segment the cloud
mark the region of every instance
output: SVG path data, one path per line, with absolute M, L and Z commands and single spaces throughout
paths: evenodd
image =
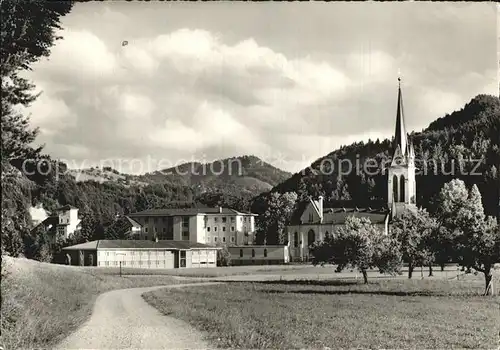
M 116 2 L 98 8 L 89 3 L 79 4 L 65 22 L 63 37 L 52 50 L 50 59 L 39 62 L 29 76 L 44 93 L 29 109 L 34 124 L 41 127 L 40 142 L 46 143 L 46 151 L 56 157 L 97 162 L 102 158 L 143 159 L 149 156 L 172 160 L 199 158 L 214 159 L 251 153 L 269 159 L 290 159 L 283 167 L 292 171 L 344 144 L 361 139 L 391 137 L 395 116 L 398 68 L 403 75 L 403 91 L 408 130 L 423 128 L 434 119 L 461 107 L 478 93 L 487 93 L 495 87 L 496 61 L 485 58 L 490 51 L 495 55 L 497 46 L 489 44 L 487 20 L 481 22 L 482 27 L 463 28 L 454 21 L 446 20 L 438 13 L 447 6 L 437 6 L 431 17 L 421 11 L 391 7 L 390 16 L 373 8 L 367 13 L 339 4 L 335 14 L 328 14 L 318 5 L 275 13 L 275 24 L 265 27 L 257 19 L 270 14 L 253 6 L 245 7 L 248 11 L 220 7 L 227 17 L 213 11 L 197 13 L 195 7 L 170 6 L 168 13 L 153 4 L 131 7 Z M 480 16 L 473 14 L 472 7 L 457 7 L 446 11 L 472 25 Z M 298 13 L 314 15 L 314 25 L 302 23 Z M 487 15 L 489 11 L 483 9 L 477 13 Z M 480 39 L 471 40 L 472 34 Z

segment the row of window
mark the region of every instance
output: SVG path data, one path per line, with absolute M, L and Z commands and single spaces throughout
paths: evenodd
M 255 249 L 252 249 L 251 254 L 252 252 L 252 258 L 254 258 L 256 254 L 255 251 Z M 264 249 L 263 256 L 266 257 L 267 257 L 267 249 Z M 243 249 L 240 249 L 240 257 L 243 257 Z
M 232 225 L 230 231 L 233 232 L 235 231 L 235 227 L 233 226 Z M 218 228 L 216 225 L 214 228 L 214 232 L 217 232 Z M 211 227 L 207 227 L 207 232 L 211 232 Z M 226 227 L 222 227 L 222 231 L 224 232 L 226 231 Z
M 168 219 L 172 224 L 173 222 L 173 217 L 160 217 L 162 218 L 157 217 L 153 217 L 152 220 L 155 223 L 159 223 L 157 222 L 161 219 L 162 222 L 167 222 Z M 183 226 L 184 225 L 189 225 L 189 217 L 182 217 Z M 251 218 L 249 217 L 240 217 L 240 221 L 243 222 L 251 222 Z M 228 217 L 222 217 L 221 219 L 222 223 L 226 223 L 228 221 Z M 230 222 L 233 223 L 235 222 L 235 217 L 230 217 Z M 149 217 L 144 217 L 145 223 L 149 223 Z M 214 217 L 214 222 L 218 222 L 219 217 Z
M 315 234 L 313 230 L 309 230 L 308 235 L 308 241 L 307 239 L 308 246 L 312 245 L 315 241 Z M 293 244 L 295 248 L 296 248 L 303 242 L 299 240 L 299 236 L 298 232 L 295 232 L 293 238 Z M 330 232 L 326 231 L 324 236 L 328 236 Z
M 218 241 L 218 237 L 217 236 L 213 237 L 214 244 L 215 243 L 219 242 Z M 235 242 L 235 237 L 233 236 L 231 237 L 230 238 L 230 242 L 233 243 Z M 226 237 L 222 237 L 222 242 L 225 243 L 226 241 Z M 207 239 L 207 243 L 210 243 L 211 240 L 209 236 Z

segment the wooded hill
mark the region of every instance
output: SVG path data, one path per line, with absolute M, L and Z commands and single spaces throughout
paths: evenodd
M 477 95 L 461 109 L 436 120 L 421 132 L 414 132 L 410 135 L 415 145 L 417 173 L 417 204 L 433 212 L 436 207 L 436 197 L 443 185 L 455 177 L 462 179 L 467 185 L 477 184 L 482 195 L 486 215 L 498 215 L 499 204 L 500 124 L 500 101 L 498 97 L 487 95 Z M 344 146 L 313 162 L 309 168 L 295 174 L 287 180 L 274 187 L 270 192 L 259 195 L 253 200 L 252 211 L 262 214 L 266 208 L 266 201 L 270 193 L 296 192 L 301 200 L 305 200 L 307 196 L 324 196 L 326 203 L 341 200 L 349 200 L 354 204 L 361 207 L 374 200 L 385 203 L 387 195 L 387 175 L 382 169 L 392 156 L 391 139 L 354 143 L 348 146 Z M 353 165 L 353 171 L 347 175 L 339 176 L 339 160 L 349 159 Z M 363 164 L 369 158 L 374 159 L 377 166 L 368 169 L 371 174 L 379 172 L 375 175 L 369 175 L 363 169 L 356 168 L 356 157 L 360 159 L 359 164 Z M 341 171 L 347 173 L 347 165 Z

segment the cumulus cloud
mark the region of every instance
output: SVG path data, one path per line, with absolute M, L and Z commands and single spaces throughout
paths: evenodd
M 232 19 L 211 13 L 201 17 L 194 16 L 195 11 L 172 6 L 167 14 L 154 4 L 130 7 L 117 3 L 97 9 L 91 4 L 79 4 L 65 23 L 64 37 L 52 50 L 50 58 L 39 63 L 29 75 L 44 93 L 29 109 L 33 123 L 43 129 L 39 141 L 46 143 L 46 151 L 57 157 L 96 162 L 103 158 L 142 159 L 148 156 L 164 158 L 175 164 L 178 159 L 204 158 L 208 160 L 245 154 L 255 154 L 266 159 L 289 160 L 283 167 L 292 171 L 344 144 L 354 141 L 390 137 L 393 129 L 398 69 L 403 73 L 405 106 L 408 118 L 407 126 L 420 129 L 436 118 L 459 108 L 477 93 L 482 93 L 494 85 L 484 75 L 496 67 L 485 64 L 450 80 L 458 66 L 467 69 L 473 58 L 467 54 L 464 65 L 458 56 L 452 68 L 437 59 L 441 51 L 453 51 L 454 39 L 446 38 L 452 48 L 442 48 L 441 33 L 434 32 L 427 37 L 418 37 L 408 29 L 424 21 L 429 29 L 436 20 L 423 16 L 403 18 L 397 16 L 394 26 L 401 25 L 400 32 L 390 32 L 390 24 L 382 31 L 375 26 L 365 28 L 364 33 L 378 39 L 368 43 L 359 41 L 358 28 L 374 24 L 351 12 L 352 21 L 345 21 L 340 10 L 334 22 L 315 6 L 308 7 L 319 23 L 317 29 L 304 26 L 292 11 L 277 15 L 280 26 L 263 30 L 256 21 L 247 22 L 259 13 L 234 10 Z M 405 29 L 418 51 L 401 51 L 401 46 L 390 47 Z M 478 55 L 490 52 L 486 42 L 483 51 L 477 48 Z M 94 13 L 95 22 L 87 23 L 89 11 Z M 462 32 L 456 46 L 461 48 Z M 129 45 L 121 46 L 122 40 L 127 40 Z M 466 12 L 452 11 L 455 16 Z

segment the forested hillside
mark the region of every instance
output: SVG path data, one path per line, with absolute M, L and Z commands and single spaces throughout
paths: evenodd
M 436 120 L 421 132 L 412 133 L 411 137 L 415 145 L 417 172 L 417 204 L 432 212 L 435 208 L 437 195 L 443 184 L 456 177 L 464 180 L 467 185 L 477 184 L 481 192 L 486 213 L 497 216 L 499 199 L 500 129 L 500 101 L 498 97 L 487 95 L 478 95 L 461 109 Z M 361 142 L 342 147 L 317 160 L 302 172 L 297 173 L 268 192 L 258 196 L 251 207 L 254 212 L 263 213 L 270 193 L 297 192 L 300 199 L 310 196 L 324 195 L 326 201 L 351 200 L 359 206 L 363 206 L 369 200 L 379 200 L 385 203 L 387 195 L 387 176 L 383 170 L 391 156 L 391 140 Z M 370 158 L 374 160 L 375 167 L 360 167 L 355 164 L 371 164 L 365 161 Z M 348 174 L 348 165 L 343 161 L 348 159 L 353 163 L 353 170 Z M 343 173 L 339 175 L 341 167 Z

